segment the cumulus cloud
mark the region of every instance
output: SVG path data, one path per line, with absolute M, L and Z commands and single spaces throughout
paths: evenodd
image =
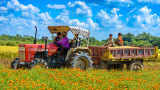
M 41 14 L 39 8 L 36 7 L 31 4 L 25 5 L 18 2 L 20 1 L 16 0 L 10 0 L 12 1 L 8 1 L 5 7 L 1 7 L 0 9 L 2 9 L 8 11 L 12 10 L 17 12 L 22 14 L 20 15 L 22 16 L 17 15 L 19 16 L 14 16 L 14 15 L 10 13 L 10 15 L 1 16 L 0 19 L 0 27 L 3 31 L 4 34 L 5 30 L 7 32 L 11 30 L 14 30 L 13 34 L 20 34 L 25 35 L 23 34 L 28 34 L 32 35 L 34 28 L 35 24 L 41 32 L 41 35 L 43 35 L 49 30 L 46 30 L 48 25 L 53 25 L 53 20 L 51 16 L 50 17 L 49 12 L 41 12 Z
M 38 14 L 39 18 L 42 20 L 47 21 L 52 20 L 52 16 L 51 18 L 48 12 L 46 12 L 44 13 Z
M 7 11 L 5 10 L 9 10 L 7 8 L 2 6 L 1 8 L 0 6 L 0 10 Z
M 92 6 L 92 4 L 97 6 L 100 5 L 105 5 L 110 7 L 114 7 L 112 8 L 119 6 L 129 6 L 134 4 L 134 0 L 87 0 L 87 3 L 91 4 Z
M 137 11 L 138 13 L 132 16 L 128 19 L 127 25 L 130 27 L 134 27 L 138 28 L 136 27 L 146 28 L 151 27 L 155 27 L 159 26 L 160 19 L 158 15 L 157 17 L 157 14 L 152 14 L 151 12 L 153 11 L 150 9 L 147 8 L 149 7 L 144 7 L 142 8 Z
M 27 12 L 22 12 L 22 17 L 23 17 L 31 19 L 35 19 L 35 14 Z
M 4 16 L 0 16 L 0 21 L 6 21 L 7 20 Z
M 70 12 L 68 10 L 64 10 L 62 13 L 55 18 L 55 23 L 60 23 L 62 25 L 77 26 L 85 28 L 91 30 L 99 30 L 99 27 L 98 23 L 92 22 L 94 21 L 90 18 L 87 18 L 86 22 L 82 22 L 77 19 L 71 19 L 69 18 Z
M 98 23 L 92 22 L 94 21 L 90 18 L 87 18 L 87 22 L 88 24 L 92 31 L 93 30 L 99 30 L 100 28 Z
M 57 9 L 65 9 L 67 7 L 65 5 L 61 4 L 53 4 L 55 5 L 48 4 L 47 6 L 48 8 Z
M 138 2 L 143 3 L 149 3 L 160 4 L 160 0 L 137 0 Z
M 80 1 L 76 1 L 73 3 L 69 2 L 67 5 L 70 7 L 76 7 L 76 14 L 82 16 L 88 17 L 92 17 L 93 15 L 92 16 L 92 11 L 90 7 L 85 4 L 87 3 Z
M 22 4 L 20 4 L 18 0 L 12 0 L 7 2 L 7 7 L 8 9 L 12 9 L 16 11 L 25 11 L 34 13 L 38 13 L 40 10 L 36 7 L 31 4 L 29 4 L 26 6 Z
M 118 11 L 120 10 L 118 8 L 114 8 L 111 10 L 111 14 L 109 14 L 105 11 L 103 10 L 99 10 L 101 11 L 97 13 L 97 18 L 98 22 L 102 25 L 100 26 L 107 27 L 112 27 L 110 28 L 114 27 L 121 28 L 121 23 L 122 25 L 120 18 L 119 20 L 119 16 L 120 16 L 122 15 L 118 15 L 117 12 Z
M 77 19 L 72 19 L 72 21 L 69 17 L 69 11 L 65 10 L 63 11 L 65 12 L 63 12 L 55 18 L 55 22 L 60 23 L 64 25 L 68 25 L 77 26 L 82 26 L 86 27 L 89 25 L 85 24 L 87 23 L 81 22 Z
M 3 6 L 1 6 L 0 9 L 0 13 L 7 13 L 8 8 L 7 8 Z
M 114 3 L 112 2 L 117 3 L 130 4 L 134 3 L 131 1 L 133 0 L 105 0 L 107 4 Z

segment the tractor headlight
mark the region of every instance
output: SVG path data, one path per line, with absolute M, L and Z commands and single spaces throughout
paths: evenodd
M 19 51 L 25 51 L 25 47 L 19 47 Z

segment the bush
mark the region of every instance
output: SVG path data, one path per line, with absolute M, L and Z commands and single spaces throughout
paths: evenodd
M 7 42 L 6 45 L 9 46 L 16 46 L 16 43 L 12 42 Z

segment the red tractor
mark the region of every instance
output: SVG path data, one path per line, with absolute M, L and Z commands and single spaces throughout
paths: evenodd
M 88 68 L 92 68 L 91 53 L 91 52 L 88 48 L 89 37 L 90 33 L 89 31 L 78 27 L 64 26 L 48 26 L 48 28 L 53 37 L 54 37 L 53 34 L 55 34 L 59 32 L 63 32 L 68 33 L 68 31 L 70 31 L 74 34 L 72 35 L 78 34 L 82 36 L 86 39 L 87 39 L 87 46 L 85 47 L 81 47 L 77 46 L 73 48 L 70 48 L 66 54 L 59 55 L 59 54 L 57 53 L 61 51 L 58 48 L 60 47 L 53 43 L 47 44 L 48 37 L 44 37 L 41 39 L 45 41 L 45 44 L 36 44 L 36 39 L 37 29 L 36 27 L 36 32 L 35 37 L 34 44 L 19 44 L 19 57 L 14 60 L 11 64 L 11 68 L 15 69 L 22 68 L 30 68 L 34 67 L 38 65 L 43 66 L 47 68 L 58 68 L 63 67 L 78 68 L 84 70 Z

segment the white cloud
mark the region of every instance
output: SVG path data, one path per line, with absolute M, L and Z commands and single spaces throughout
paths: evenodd
M 63 12 L 55 18 L 55 23 L 60 23 L 58 24 L 62 25 L 77 26 L 82 27 L 86 29 L 93 30 L 99 30 L 99 25 L 97 23 L 93 22 L 93 21 L 90 17 L 89 19 L 88 17 L 86 22 L 81 22 L 77 19 L 71 19 L 69 18 L 70 12 L 66 10 L 63 11 L 65 12 Z
M 1 8 L 0 6 L 0 10 L 7 11 L 5 10 L 9 10 L 7 8 L 2 6 Z
M 1 6 L 0 9 L 0 13 L 7 13 L 8 8 Z
M 48 4 L 47 6 L 48 8 L 57 9 L 65 9 L 67 7 L 65 5 L 61 4 L 53 4 L 55 5 Z
M 94 23 L 92 19 L 91 18 L 87 18 L 87 22 L 91 29 L 94 30 L 99 30 L 100 29 L 98 23 Z
M 85 24 L 87 23 L 81 22 L 77 19 L 70 20 L 69 15 L 69 11 L 65 10 L 63 11 L 65 12 L 63 12 L 55 18 L 55 22 L 60 23 L 64 25 L 78 26 L 82 26 L 81 27 L 83 26 L 86 27 L 89 25 Z
M 151 12 L 151 9 L 146 8 L 148 7 L 144 7 L 139 10 L 139 11 L 143 13 L 148 14 Z
M 109 27 L 114 28 L 112 27 L 120 28 L 122 23 L 121 24 L 121 19 L 120 21 L 119 16 L 121 16 L 121 13 L 120 15 L 116 14 L 118 13 L 116 12 L 120 10 L 118 8 L 114 8 L 111 10 L 111 14 L 109 14 L 105 11 L 103 10 L 99 10 L 101 11 L 97 13 L 97 18 L 101 25 L 101 26 L 105 27 Z
M 111 13 L 113 13 L 117 14 L 117 11 L 121 10 L 118 8 L 113 8 L 111 11 Z
M 22 17 L 25 17 L 31 19 L 35 19 L 35 15 L 37 15 L 32 13 L 26 12 L 22 12 Z
M 74 7 L 76 5 L 73 3 L 69 2 L 66 4 L 70 7 Z
M 151 14 L 152 10 L 150 9 L 147 8 L 149 7 L 144 7 L 140 9 L 139 10 L 137 14 L 130 17 L 127 23 L 129 25 L 127 26 L 134 27 L 139 27 L 143 28 L 156 27 L 160 25 L 159 22 L 160 24 L 160 20 L 159 16 L 156 15 L 158 14 Z
M 31 21 L 31 24 L 36 26 L 37 24 L 37 22 L 35 21 Z
M 99 4 L 93 3 L 92 3 L 88 5 L 95 6 L 99 6 Z
M 6 21 L 7 20 L 4 16 L 0 16 L 0 21 Z
M 143 3 L 149 3 L 160 4 L 160 0 L 137 0 L 138 2 Z
M 48 12 L 46 12 L 44 13 L 38 14 L 39 18 L 42 20 L 47 21 L 52 20 L 52 16 L 51 18 Z
M 80 1 L 76 1 L 73 3 L 69 2 L 67 5 L 70 7 L 76 7 L 76 11 L 77 15 L 79 15 L 87 17 L 92 17 L 93 15 L 92 16 L 92 11 L 90 7 L 85 4 L 87 3 Z
M 108 3 L 116 2 L 123 3 L 127 3 L 132 4 L 133 3 L 132 0 L 104 0 Z
M 37 16 L 37 18 L 33 19 L 28 18 L 16 17 L 12 14 L 9 15 L 4 17 L 3 16 L 3 21 L 0 21 L 3 24 L 0 24 L 1 31 L 2 29 L 4 33 L 5 32 L 11 31 L 12 33 L 12 35 L 19 34 L 24 35 L 28 34 L 26 35 L 34 35 L 33 33 L 35 29 L 34 26 L 36 25 L 38 29 L 39 35 L 40 33 L 40 37 L 42 36 L 46 36 L 46 33 L 49 33 L 47 29 L 47 26 L 52 25 L 53 25 L 53 20 L 49 20 L 45 21 L 46 20 L 40 20 L 40 17 Z M 46 19 L 47 14 L 46 12 L 41 14 L 40 14 L 43 19 Z
M 7 4 L 7 8 L 10 9 L 14 9 L 16 11 L 25 11 L 34 13 L 38 13 L 40 10 L 36 7 L 31 4 L 29 4 L 26 6 L 22 4 L 19 3 L 18 0 L 10 0 L 12 1 L 8 1 Z

